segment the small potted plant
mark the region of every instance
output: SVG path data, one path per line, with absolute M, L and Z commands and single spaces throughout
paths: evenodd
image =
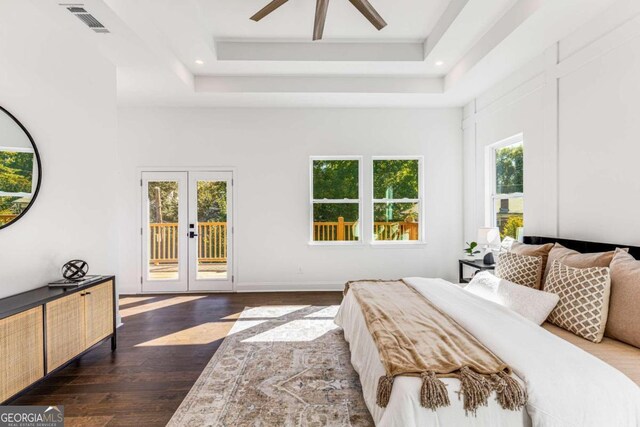
M 468 258 L 475 259 L 475 255 L 480 253 L 480 250 L 477 250 L 477 246 L 478 246 L 477 242 L 473 241 L 471 242 L 466 242 L 467 247 L 464 250 Z

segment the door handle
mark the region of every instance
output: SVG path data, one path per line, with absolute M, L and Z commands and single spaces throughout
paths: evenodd
M 188 235 L 190 239 L 191 238 L 197 237 L 197 234 L 195 233 L 196 232 L 190 231 Z

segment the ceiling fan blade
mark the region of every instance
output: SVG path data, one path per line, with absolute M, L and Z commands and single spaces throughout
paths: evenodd
M 317 0 L 315 18 L 314 24 L 313 41 L 322 39 L 323 35 L 324 27 L 328 8 L 329 0 Z
M 265 17 L 287 2 L 289 0 L 273 0 L 249 19 L 257 22 Z
M 387 24 L 384 20 L 378 13 L 374 7 L 370 4 L 368 0 L 349 0 L 365 17 L 368 20 L 379 30 L 385 27 Z

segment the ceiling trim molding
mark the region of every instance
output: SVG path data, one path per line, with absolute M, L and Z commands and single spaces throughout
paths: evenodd
M 580 48 L 570 55 L 564 58 L 559 63 L 556 72 L 559 79 L 579 69 L 590 62 L 600 57 L 606 53 L 617 48 L 630 40 L 640 36 L 640 14 L 600 37 L 586 46 Z
M 448 90 L 461 80 L 465 75 L 519 27 L 541 7 L 546 0 L 520 0 L 508 10 L 498 21 L 467 53 L 452 69 L 445 78 L 445 90 Z
M 422 42 L 398 42 L 376 43 L 354 42 L 301 42 L 279 41 L 260 42 L 250 41 L 221 41 L 216 42 L 217 60 L 240 61 L 366 61 L 407 61 L 422 62 L 424 59 Z
M 107 7 L 118 17 L 122 24 L 131 29 L 137 36 L 155 55 L 162 64 L 173 72 L 178 79 L 188 88 L 193 88 L 194 82 L 194 77 L 190 70 L 186 67 L 167 45 L 165 37 L 159 29 L 154 26 L 134 3 L 127 0 L 85 0 L 85 3 L 91 3 L 97 6 L 103 4 Z
M 445 11 L 436 24 L 423 45 L 424 60 L 426 60 L 437 45 L 442 39 L 451 25 L 460 14 L 470 0 L 451 0 Z
M 200 93 L 376 93 L 381 94 L 385 93 L 396 94 L 406 93 L 427 94 L 442 94 L 444 85 L 443 78 L 405 78 L 371 77 L 356 76 L 352 77 L 316 77 L 282 76 L 262 76 L 258 77 L 244 76 L 195 76 L 195 92 Z

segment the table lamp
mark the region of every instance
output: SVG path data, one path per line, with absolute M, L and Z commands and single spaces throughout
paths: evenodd
M 483 262 L 486 264 L 494 264 L 495 262 L 491 249 L 499 247 L 501 241 L 499 229 L 496 227 L 483 227 L 478 229 L 478 235 L 477 242 L 479 246 L 483 247 L 484 253 Z

